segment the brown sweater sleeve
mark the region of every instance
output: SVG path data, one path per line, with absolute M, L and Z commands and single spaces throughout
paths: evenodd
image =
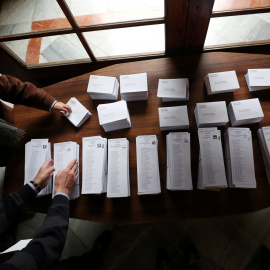
M 32 84 L 28 82 L 23 82 L 18 79 L 11 76 L 6 75 L 2 75 L 0 78 L 0 98 L 5 101 L 10 102 L 16 104 L 22 104 L 31 107 L 48 111 L 55 100 L 55 98 L 50 95 L 43 90 L 36 87 Z

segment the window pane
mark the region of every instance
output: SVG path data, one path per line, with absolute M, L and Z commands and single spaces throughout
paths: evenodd
M 264 40 L 270 39 L 270 32 L 269 27 L 270 17 L 270 13 L 263 13 L 261 14 L 243 15 L 226 17 L 212 18 L 209 25 L 208 32 L 206 37 L 205 46 L 245 42 Z
M 254 8 L 265 7 L 270 6 L 270 0 L 248 0 L 250 1 L 244 0 L 215 0 L 213 11 L 219 11 L 230 10 L 241 9 Z
M 56 0 L 37 0 L 39 1 L 27 0 L 22 1 L 14 0 L 4 0 L 1 2 L 0 0 L 0 36 L 25 33 L 36 31 L 49 30 L 56 29 L 69 28 L 71 27 L 60 7 Z
M 74 1 L 70 1 L 68 4 L 79 25 L 81 26 L 101 24 L 137 20 L 155 18 L 160 18 L 164 17 L 164 0 L 97 0 L 78 0 Z
M 164 23 L 159 25 L 155 25 L 125 28 L 108 30 L 88 32 L 84 33 L 85 37 L 92 49 L 96 57 L 99 58 L 114 56 L 120 56 L 124 55 L 146 53 L 161 52 L 165 52 L 165 40 Z
M 56 62 L 83 59 L 89 59 L 89 57 L 82 45 L 76 34 L 67 34 L 69 35 L 54 36 L 14 41 L 5 42 L 4 44 L 6 45 L 18 56 L 28 65 L 32 65 L 36 64 Z

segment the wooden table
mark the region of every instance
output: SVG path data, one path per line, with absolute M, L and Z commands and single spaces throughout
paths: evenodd
M 81 195 L 77 200 L 71 201 L 70 217 L 100 222 L 119 224 L 131 224 L 149 222 L 178 220 L 184 218 L 209 217 L 250 212 L 265 208 L 270 206 L 270 188 L 267 180 L 262 157 L 256 133 L 259 127 L 270 125 L 270 92 L 266 90 L 249 93 L 244 76 L 249 68 L 270 68 L 270 56 L 233 53 L 206 53 L 200 55 L 186 56 L 119 64 L 108 67 L 49 86 L 45 89 L 60 101 L 65 102 L 74 96 L 92 113 L 92 117 L 79 128 L 75 128 L 68 120 L 61 116 L 18 105 L 15 109 L 15 125 L 25 130 L 27 134 L 24 140 L 14 148 L 7 167 L 4 188 L 4 196 L 15 191 L 23 185 L 24 173 L 24 144 L 34 138 L 48 138 L 51 143 L 74 141 L 82 145 L 82 137 L 98 135 L 108 138 L 127 137 L 130 143 L 130 178 L 131 196 L 127 198 L 106 199 L 106 194 L 100 195 Z M 197 180 L 199 147 L 196 124 L 194 114 L 194 109 L 197 102 L 216 101 L 226 100 L 227 106 L 230 101 L 245 99 L 259 97 L 265 117 L 259 124 L 248 125 L 252 131 L 255 166 L 257 185 L 257 189 L 227 189 L 217 192 L 196 190 Z M 116 76 L 119 80 L 119 75 L 147 72 L 148 78 L 149 96 L 148 101 L 137 101 L 128 103 L 132 128 L 105 133 L 99 123 L 96 107 L 105 101 L 93 101 L 86 92 L 90 74 L 110 76 Z M 166 132 L 161 132 L 159 126 L 158 107 L 176 106 L 177 105 L 187 105 L 189 114 L 192 152 L 191 157 L 192 174 L 194 191 L 166 191 Z M 161 183 L 161 194 L 140 196 L 137 193 L 136 148 L 135 141 L 137 135 L 149 135 L 156 134 L 159 142 L 159 164 Z M 185 78 L 189 78 L 190 88 L 190 101 L 162 103 L 161 99 L 157 98 L 158 79 L 177 78 Z M 208 96 L 204 84 L 204 76 L 208 73 L 225 71 L 236 70 L 240 86 L 235 92 Z M 30 210 L 46 213 L 51 203 L 51 195 L 36 199 L 30 204 Z M 223 134 L 229 123 L 225 128 L 221 128 Z M 82 164 L 81 153 L 80 151 L 80 164 Z M 82 178 L 80 170 L 80 184 Z

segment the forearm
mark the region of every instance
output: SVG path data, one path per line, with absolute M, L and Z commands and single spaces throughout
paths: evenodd
M 34 190 L 28 185 L 24 185 L 18 192 L 10 194 L 7 198 L 1 200 L 0 205 L 0 235 L 1 235 L 19 218 L 27 202 L 28 202 L 36 196 L 36 194 Z
M 58 195 L 54 197 L 52 206 L 51 206 L 45 219 L 41 227 L 36 235 L 32 241 L 20 252 L 15 255 L 8 261 L 3 265 L 7 266 L 11 266 L 15 269 L 49 269 L 59 261 L 62 252 L 64 247 L 68 228 L 69 218 L 69 202 L 68 198 L 62 195 Z
M 54 98 L 43 90 L 36 87 L 32 84 L 28 82 L 23 82 L 15 78 L 10 76 L 2 75 L 0 78 L 0 98 L 6 101 L 16 104 L 21 104 L 32 107 L 44 110 L 49 111 L 51 106 L 55 100 Z

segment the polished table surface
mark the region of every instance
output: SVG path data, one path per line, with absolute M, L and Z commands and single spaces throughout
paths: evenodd
M 26 131 L 27 135 L 12 151 L 7 165 L 3 196 L 15 191 L 23 185 L 24 179 L 24 144 L 34 138 L 48 138 L 52 145 L 59 142 L 74 141 L 82 145 L 82 137 L 99 135 L 106 138 L 128 138 L 130 145 L 130 180 L 131 196 L 126 198 L 107 198 L 106 194 L 98 195 L 81 195 L 78 199 L 71 201 L 70 217 L 100 222 L 119 224 L 130 224 L 161 221 L 170 221 L 188 218 L 209 217 L 250 212 L 265 208 L 270 206 L 270 188 L 267 180 L 262 157 L 257 136 L 257 131 L 260 127 L 270 125 L 270 92 L 266 90 L 249 93 L 244 76 L 249 68 L 270 68 L 270 56 L 249 54 L 216 52 L 198 55 L 142 61 L 114 65 L 55 84 L 44 88 L 59 101 L 66 102 L 72 97 L 76 97 L 92 114 L 91 118 L 79 128 L 75 128 L 67 119 L 62 116 L 18 105 L 14 110 L 14 125 Z M 257 189 L 225 189 L 219 192 L 196 190 L 197 183 L 199 147 L 194 111 L 197 102 L 223 101 L 228 105 L 230 101 L 259 97 L 264 113 L 264 117 L 260 123 L 248 125 L 252 131 Z M 98 120 L 97 109 L 98 104 L 112 102 L 92 100 L 86 92 L 90 74 L 109 76 L 116 76 L 119 80 L 119 75 L 147 72 L 148 80 L 149 96 L 147 101 L 140 101 L 128 102 L 132 128 L 105 133 Z M 191 141 L 191 157 L 192 175 L 194 190 L 190 191 L 167 191 L 166 186 L 166 136 L 168 132 L 161 132 L 159 126 L 158 107 L 176 106 L 178 105 L 187 105 L 189 114 Z M 135 140 L 137 135 L 151 135 L 156 133 L 158 140 L 158 148 L 161 189 L 161 194 L 138 196 L 137 191 L 136 147 Z M 235 70 L 241 87 L 233 93 L 220 94 L 208 96 L 204 84 L 204 76 L 212 72 Z M 188 101 L 162 103 L 161 99 L 157 97 L 158 79 L 188 78 L 190 85 L 190 97 Z M 46 213 L 51 203 L 51 194 L 44 197 L 37 198 L 30 204 L 29 210 Z M 80 185 L 81 181 L 82 152 L 80 149 Z M 223 136 L 228 124 L 224 127 L 220 128 Z

